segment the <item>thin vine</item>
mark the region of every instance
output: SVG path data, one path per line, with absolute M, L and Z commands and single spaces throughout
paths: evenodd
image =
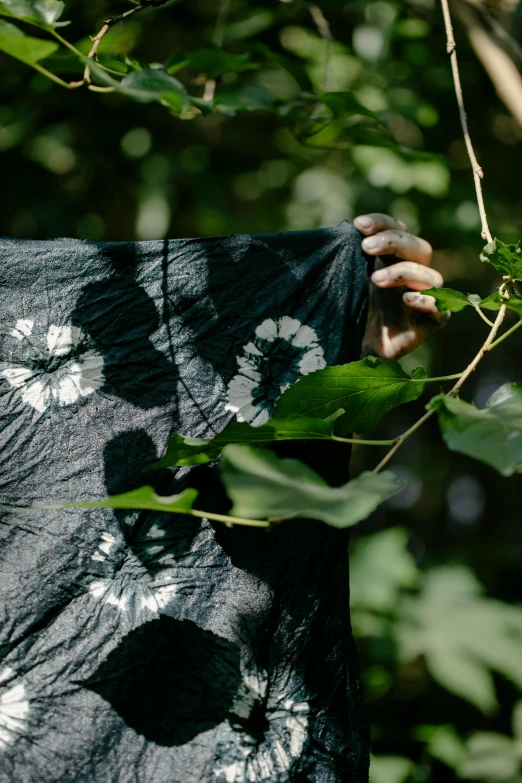
M 477 160 L 472 144 L 468 126 L 459 71 L 456 48 L 448 0 L 441 0 L 447 41 L 447 49 L 450 59 L 455 90 L 459 111 L 459 116 L 468 154 L 473 171 L 476 193 L 482 228 L 482 238 L 490 242 L 494 241 L 488 224 L 482 189 L 483 171 Z M 500 308 L 496 319 L 486 340 L 472 361 L 463 372 L 455 385 L 446 395 L 449 398 L 456 396 L 462 386 L 476 368 L 486 352 L 490 350 L 508 336 L 507 333 L 495 343 L 495 338 L 499 329 L 503 322 L 507 311 L 507 304 L 503 304 Z M 374 469 L 375 474 L 380 472 L 406 441 L 436 413 L 435 409 L 430 409 L 416 422 L 396 439 L 396 443 Z M 499 290 L 504 299 L 508 300 L 510 296 L 509 286 L 502 284 Z M 522 323 L 522 320 L 511 329 L 510 333 L 514 332 Z M 481 316 L 490 323 L 485 317 L 480 310 Z

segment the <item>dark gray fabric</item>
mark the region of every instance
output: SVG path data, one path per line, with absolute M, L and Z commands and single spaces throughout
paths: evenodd
M 223 503 L 213 466 L 142 475 L 141 469 L 161 456 L 171 431 L 204 438 L 221 429 L 236 414 L 259 424 L 282 389 L 313 368 L 358 359 L 367 306 L 367 271 L 357 231 L 346 222 L 333 229 L 272 235 L 132 243 L 91 244 L 71 240 L 35 241 L 0 240 L 1 316 L 1 499 L 5 511 L 1 527 L 0 782 L 149 783 L 366 782 L 368 743 L 348 607 L 346 535 L 313 521 L 295 520 L 269 533 L 215 526 L 192 518 L 158 513 L 101 510 L 19 511 L 19 507 L 60 501 L 93 499 L 151 483 L 163 494 L 197 485 L 206 509 Z M 312 443 L 285 450 L 307 460 L 333 481 L 346 480 L 346 453 Z

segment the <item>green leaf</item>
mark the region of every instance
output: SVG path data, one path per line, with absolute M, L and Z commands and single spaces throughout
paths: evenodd
M 506 303 L 508 307 L 516 312 L 522 318 L 522 298 L 514 291 L 508 301 L 501 298 L 498 292 L 492 294 L 484 299 L 475 294 L 468 294 L 467 296 L 460 292 L 452 289 L 442 288 L 431 288 L 419 292 L 423 295 L 428 295 L 435 298 L 439 312 L 451 311 L 452 312 L 459 312 L 467 306 L 479 307 L 485 309 L 498 311 L 502 304 Z
M 365 433 L 373 431 L 382 417 L 401 404 L 417 399 L 422 394 L 425 384 L 421 381 L 428 376 L 423 368 L 417 368 L 410 377 L 396 361 L 382 362 L 371 356 L 361 361 L 339 366 L 328 367 L 305 376 L 283 393 L 276 404 L 274 418 L 285 418 L 293 414 L 298 414 L 320 418 L 325 418 L 341 408 L 346 411 L 336 424 L 336 432 L 342 435 L 351 432 Z
M 169 439 L 166 454 L 161 460 L 147 468 L 145 472 L 172 466 L 181 466 L 203 464 L 217 458 L 226 445 L 236 443 L 240 444 L 267 445 L 275 441 L 288 440 L 332 439 L 335 418 L 343 414 L 342 410 L 335 416 L 325 420 L 299 416 L 291 416 L 286 419 L 273 419 L 259 427 L 255 427 L 245 422 L 231 421 L 223 431 L 209 440 L 191 438 L 176 434 Z
M 448 674 L 449 658 L 455 658 L 455 670 L 461 670 L 465 662 L 472 660 L 474 673 L 477 665 L 496 672 L 513 681 L 518 688 L 522 688 L 522 658 L 520 654 L 521 645 L 522 609 L 483 596 L 483 590 L 473 573 L 464 566 L 445 566 L 430 569 L 426 574 L 421 592 L 416 596 L 404 594 L 397 605 L 395 627 L 395 634 L 401 662 L 412 661 L 423 655 L 433 673 L 445 687 L 449 687 L 456 692 L 458 676 Z M 467 682 L 460 695 L 477 703 L 478 674 L 473 684 Z M 430 666 L 430 656 L 435 656 Z M 491 703 L 491 692 L 488 698 Z
M 112 496 L 106 499 L 97 501 L 75 502 L 50 506 L 46 508 L 103 508 L 126 509 L 136 509 L 160 511 L 179 513 L 186 513 L 191 510 L 198 494 L 197 490 L 190 488 L 186 489 L 178 495 L 167 496 L 163 497 L 157 495 L 153 488 L 149 486 L 145 486 L 136 490 Z
M 493 265 L 502 276 L 507 275 L 513 279 L 517 280 L 522 279 L 522 250 L 519 244 L 506 244 L 495 238 L 494 240 L 486 245 L 480 255 L 481 262 Z
M 437 411 L 443 438 L 449 449 L 478 459 L 493 467 L 506 477 L 520 470 L 522 463 L 522 384 L 510 383 L 500 387 L 488 401 L 484 409 L 479 409 L 469 403 L 457 398 L 450 398 L 440 395 L 432 399 L 427 407 Z
M 449 725 L 426 726 L 426 725 L 418 728 L 415 732 L 415 737 L 427 743 L 427 750 L 432 757 L 441 761 L 452 769 L 457 769 L 462 762 L 465 756 L 464 743 L 453 726 Z
M 370 775 L 369 779 L 370 783 L 406 783 L 415 767 L 415 763 L 410 759 L 398 756 L 372 755 L 370 766 Z
M 420 574 L 414 559 L 408 550 L 409 535 L 403 528 L 395 527 L 359 539 L 351 556 L 350 569 L 350 600 L 352 607 L 369 609 L 380 613 L 392 611 L 397 605 L 397 601 L 402 590 L 418 586 Z
M 341 487 L 329 487 L 320 476 L 304 464 L 294 459 L 281 459 L 271 452 L 240 445 L 227 445 L 223 451 L 221 462 L 221 477 L 229 496 L 233 501 L 232 515 L 256 519 L 279 519 L 289 517 L 302 517 L 320 519 L 332 526 L 340 528 L 349 527 L 364 519 L 386 499 L 404 487 L 404 483 L 388 472 L 378 474 L 367 472 Z
M 288 72 L 293 78 L 301 89 L 306 92 L 313 92 L 313 84 L 306 69 L 301 62 L 286 55 L 274 51 L 268 46 L 256 41 L 249 44 L 245 42 L 244 46 L 247 44 L 252 52 L 262 56 L 264 60 L 270 63 L 274 63 Z
M 215 95 L 215 105 L 218 111 L 229 116 L 234 116 L 236 112 L 249 111 L 269 111 L 273 109 L 274 103 L 273 97 L 267 89 L 261 86 L 248 86 L 246 87 L 239 87 L 235 89 L 221 90 Z
M 317 96 L 317 101 L 327 106 L 332 112 L 335 118 L 353 115 L 362 115 L 372 118 L 382 126 L 388 128 L 388 123 L 382 116 L 363 105 L 352 92 L 328 92 Z
M 464 699 L 486 714 L 493 712 L 497 706 L 497 701 L 493 679 L 486 666 L 469 655 L 459 655 L 452 651 L 437 651 L 429 651 L 426 655 L 427 667 L 433 679 L 450 692 Z
M 512 780 L 514 775 L 519 771 L 519 761 L 516 755 L 512 739 L 503 735 L 492 732 L 478 732 L 470 737 L 466 747 L 466 758 L 458 768 L 459 777 L 469 779 L 500 783 L 506 783 Z
M 164 65 L 165 70 L 171 75 L 182 69 L 184 67 L 188 66 L 190 62 L 190 53 L 178 52 L 171 54 L 165 62 Z
M 0 15 L 10 16 L 21 20 L 22 21 L 46 28 L 59 26 L 59 24 L 63 25 L 65 23 L 57 23 L 64 9 L 65 5 L 61 0 L 0 0 Z
M 518 742 L 519 746 L 522 742 L 522 700 L 519 700 L 514 706 L 512 714 L 512 728 L 513 734 Z
M 249 53 L 239 54 L 235 54 L 229 53 L 217 48 L 212 49 L 199 49 L 187 56 L 189 66 L 199 73 L 203 73 L 210 79 L 214 79 L 222 75 L 230 73 L 238 73 L 250 70 L 254 70 L 258 68 L 258 64 L 251 62 Z
M 25 35 L 21 30 L 14 25 L 0 20 L 0 50 L 9 55 L 27 64 L 32 65 L 55 53 L 59 48 L 58 44 L 51 41 L 47 41 Z
M 147 68 L 132 72 L 123 78 L 117 87 L 118 91 L 139 102 L 148 103 L 155 101 L 167 102 L 171 108 L 181 112 L 188 102 L 188 95 L 184 86 L 176 79 L 161 68 Z
M 522 318 L 522 300 L 516 292 L 512 292 L 509 300 L 503 299 L 498 292 L 497 292 L 484 299 L 480 303 L 480 307 L 485 309 L 497 311 L 499 310 L 502 304 L 507 304 L 508 308 L 514 311 Z
M 448 311 L 455 312 L 459 312 L 467 306 L 476 304 L 475 302 L 467 296 L 460 292 L 449 288 L 431 288 L 419 292 L 423 295 L 428 295 L 435 298 L 439 312 L 444 312 Z M 481 298 L 477 297 L 479 302 Z

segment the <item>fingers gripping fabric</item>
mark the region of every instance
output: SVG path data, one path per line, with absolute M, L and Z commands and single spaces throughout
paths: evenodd
M 22 507 L 99 498 L 150 483 L 163 495 L 197 485 L 207 509 L 222 501 L 213 466 L 142 475 L 141 470 L 161 456 L 171 432 L 208 438 L 234 417 L 259 424 L 266 420 L 279 393 L 301 376 L 326 365 L 358 359 L 367 306 L 367 272 L 357 231 L 345 222 L 334 229 L 273 235 L 134 243 L 93 244 L 74 241 L 0 241 L 2 301 L 0 326 L 1 482 L 3 517 L 0 527 L 0 783 L 244 783 L 300 781 L 361 783 L 367 779 L 368 743 L 348 611 L 346 536 L 317 522 L 295 520 L 270 533 L 213 527 L 205 520 L 159 513 L 116 510 L 20 511 Z M 345 480 L 346 454 L 300 443 L 296 453 L 336 481 Z

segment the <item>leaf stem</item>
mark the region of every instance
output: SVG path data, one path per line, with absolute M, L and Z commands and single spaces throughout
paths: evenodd
M 475 185 L 476 195 L 481 221 L 483 239 L 492 242 L 492 236 L 489 229 L 484 202 L 481 183 L 483 176 L 483 171 L 476 158 L 470 137 L 464 103 L 457 58 L 456 48 L 448 0 L 441 0 L 447 41 L 447 52 L 450 57 L 453 78 L 461 125 L 468 154 L 472 167 Z
M 436 382 L 440 382 L 448 380 L 453 380 L 457 379 L 461 377 L 462 373 L 455 373 L 457 374 L 427 378 L 410 378 L 411 382 L 425 383 Z
M 474 306 L 475 309 L 478 315 L 491 327 L 494 325 L 492 321 L 486 317 L 484 313 L 482 311 L 479 306 Z
M 224 523 L 228 526 L 235 525 L 233 524 L 259 528 L 267 528 L 271 527 L 271 522 L 267 520 L 254 520 L 240 517 L 218 514 L 211 512 L 196 510 L 193 509 L 185 512 L 175 512 L 178 513 L 185 513 L 192 516 L 208 519 Z
M 455 397 L 463 384 L 475 369 L 492 344 L 507 312 L 507 305 L 503 304 L 500 309 L 494 324 L 485 342 L 475 357 L 472 361 L 460 376 L 456 383 L 446 395 L 448 397 Z M 397 438 L 395 444 L 376 467 L 373 472 L 376 473 L 380 472 L 396 452 L 403 444 L 413 434 L 427 421 L 434 415 L 436 410 L 432 409 L 427 412 L 407 430 Z
M 87 56 L 87 60 L 95 60 L 101 42 L 104 37 L 112 27 L 134 14 L 144 10 L 150 6 L 141 4 L 117 16 L 111 17 L 105 20 L 103 25 L 99 32 L 92 39 L 92 46 Z M 71 88 L 77 88 L 86 84 L 91 85 L 90 69 L 88 61 L 84 69 L 83 78 L 79 81 L 70 83 Z
M 202 510 L 188 509 L 170 511 L 166 508 L 166 513 L 174 513 L 191 516 L 204 519 L 208 519 L 220 522 L 230 527 L 235 524 L 240 525 L 259 528 L 269 528 L 280 520 L 258 520 L 219 514 Z M 19 508 L 18 511 L 51 510 L 57 510 L 88 507 L 103 507 L 94 505 L 76 503 L 67 503 L 65 504 L 47 504 L 43 506 L 36 506 Z
M 48 31 L 63 45 L 71 51 L 76 55 L 82 57 L 84 56 L 83 53 L 72 44 L 56 32 L 54 28 Z
M 68 83 L 61 79 L 53 73 L 37 63 L 31 63 L 31 66 L 36 70 L 41 73 L 48 78 L 61 86 L 68 89 L 70 88 Z
M 482 238 L 492 243 L 492 236 L 489 229 L 483 197 L 481 181 L 483 177 L 483 171 L 476 158 L 470 137 L 464 103 L 459 71 L 454 37 L 448 0 L 441 0 L 447 43 L 447 51 L 450 57 L 453 78 L 461 125 L 469 158 L 472 166 L 477 200 L 482 226 Z M 495 342 L 496 335 L 505 317 L 507 309 L 507 304 L 502 304 L 485 342 L 472 361 L 460 376 L 456 383 L 445 396 L 454 397 L 488 351 L 502 339 Z M 376 467 L 373 472 L 378 473 L 386 464 L 407 439 L 435 414 L 434 409 L 430 409 L 423 416 L 401 435 L 397 439 L 395 444 Z M 499 292 L 504 299 L 509 299 L 510 293 L 508 288 L 504 293 L 505 283 L 503 283 Z M 488 320 L 477 308 L 484 320 Z M 514 329 L 505 333 L 504 338 Z
M 113 87 L 103 87 L 95 85 L 89 84 L 88 87 L 89 90 L 94 92 L 101 93 L 112 93 L 116 91 L 117 90 Z
M 488 351 L 490 351 L 494 349 L 513 333 L 522 326 L 522 320 L 519 320 L 516 324 L 509 329 L 489 346 Z
M 380 446 L 390 446 L 394 445 L 395 441 L 393 440 L 368 440 L 356 438 L 345 438 L 333 435 L 331 436 L 334 441 L 349 444 L 359 445 Z

